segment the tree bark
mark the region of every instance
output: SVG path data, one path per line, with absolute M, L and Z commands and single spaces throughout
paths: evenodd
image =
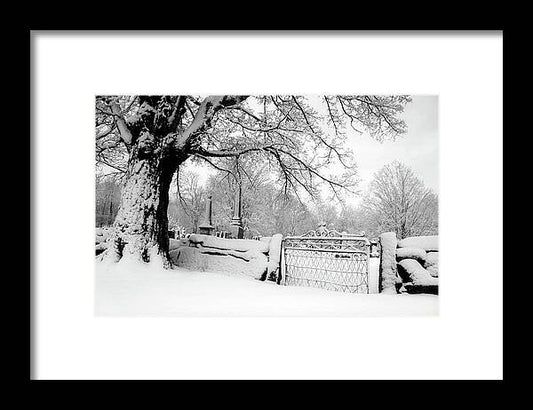
M 158 146 L 146 148 L 146 142 L 137 144 L 134 149 L 130 158 L 125 186 L 122 193 L 121 204 L 114 223 L 113 235 L 110 239 L 110 244 L 107 258 L 115 263 L 121 260 L 132 260 L 154 263 L 160 263 L 163 268 L 168 268 L 172 266 L 169 254 L 168 217 L 169 190 L 173 175 L 180 163 L 184 162 L 187 157 L 184 153 L 167 152 L 159 138 L 152 138 L 152 142 Z
M 177 100 L 164 96 L 139 96 L 139 114 L 126 121 L 122 116 L 120 108 L 116 102 L 112 103 L 111 107 L 120 135 L 128 150 L 129 156 L 125 186 L 122 193 L 121 204 L 115 220 L 106 258 L 114 262 L 125 260 L 133 260 L 152 263 L 159 262 L 164 269 L 172 266 L 169 254 L 168 219 L 167 215 L 170 185 L 174 172 L 191 154 L 192 145 L 197 137 L 210 128 L 213 117 L 217 111 L 244 101 L 247 96 L 216 96 L 206 97 L 202 102 L 190 125 L 185 129 L 180 129 L 181 117 L 183 115 L 185 98 L 180 96 Z

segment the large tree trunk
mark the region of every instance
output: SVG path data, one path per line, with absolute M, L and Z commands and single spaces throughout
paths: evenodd
M 185 110 L 186 99 L 181 96 L 176 99 L 166 96 L 139 96 L 139 108 L 136 114 L 126 121 L 117 102 L 110 103 L 111 111 L 121 137 L 129 150 L 129 159 L 125 186 L 122 193 L 121 204 L 115 220 L 106 258 L 111 261 L 134 260 L 159 264 L 166 269 L 172 266 L 169 255 L 168 220 L 167 214 L 169 189 L 172 177 L 178 166 L 190 156 L 193 140 L 211 126 L 211 120 L 217 111 L 245 100 L 247 96 L 214 96 L 203 99 L 192 121 L 186 129 L 181 129 L 181 118 Z
M 168 220 L 167 214 L 169 199 L 169 190 L 172 177 L 177 167 L 186 157 L 178 159 L 175 155 L 164 155 L 164 146 L 146 152 L 141 144 L 131 154 L 125 186 L 122 193 L 121 204 L 114 223 L 114 229 L 107 257 L 110 261 L 133 260 L 160 264 L 165 268 L 171 268 L 169 253 Z

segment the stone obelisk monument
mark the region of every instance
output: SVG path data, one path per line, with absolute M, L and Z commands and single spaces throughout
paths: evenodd
M 209 195 L 207 200 L 205 213 L 204 217 L 204 221 L 202 223 L 199 227 L 199 233 L 201 234 L 208 235 L 212 235 L 214 230 L 214 226 L 212 224 L 212 195 Z

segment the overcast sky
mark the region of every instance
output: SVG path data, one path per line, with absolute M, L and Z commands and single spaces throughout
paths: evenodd
M 408 127 L 407 133 L 391 141 L 378 142 L 365 134 L 359 134 L 349 128 L 347 142 L 353 150 L 358 167 L 358 174 L 361 181 L 359 188 L 362 194 L 372 179 L 375 172 L 385 165 L 395 160 L 399 161 L 410 167 L 421 180 L 438 194 L 439 185 L 438 162 L 438 96 L 412 96 L 412 102 L 406 106 L 402 116 Z M 201 182 L 205 182 L 209 174 L 214 173 L 213 168 L 192 166 L 201 173 Z M 354 205 L 358 204 L 363 195 L 347 198 L 348 202 Z
M 361 181 L 360 190 L 366 189 L 375 172 L 385 165 L 395 160 L 399 161 L 410 167 L 421 180 L 438 194 L 439 185 L 438 162 L 438 96 L 412 96 L 412 102 L 407 105 L 402 115 L 408 127 L 408 131 L 394 141 L 388 141 L 380 143 L 374 140 L 367 135 L 360 135 L 354 132 L 349 134 L 349 143 L 353 150 L 358 166 Z

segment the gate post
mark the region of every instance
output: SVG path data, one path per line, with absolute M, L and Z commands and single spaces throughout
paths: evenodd
M 267 278 L 276 277 L 276 282 L 279 282 L 279 276 L 281 276 L 281 265 L 282 239 L 282 234 L 274 234 L 270 240 L 269 246 L 267 274 Z
M 277 283 L 281 285 L 285 285 L 286 270 L 285 261 L 285 239 L 282 239 L 281 244 L 280 266 L 280 276 L 279 274 Z

